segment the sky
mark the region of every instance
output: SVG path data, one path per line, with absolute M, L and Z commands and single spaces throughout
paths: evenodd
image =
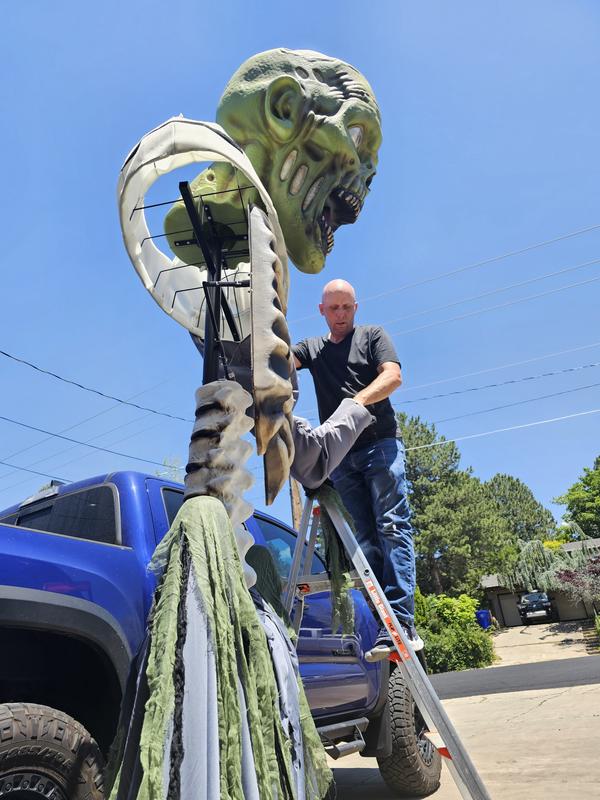
M 410 3 L 388 0 L 367 7 L 355 1 L 302 4 L 133 0 L 97 4 L 24 0 L 4 8 L 0 37 L 2 295 L 0 350 L 86 386 L 185 419 L 193 418 L 194 394 L 202 379 L 202 361 L 185 330 L 164 314 L 145 291 L 123 248 L 116 206 L 116 183 L 124 157 L 146 132 L 175 114 L 212 122 L 223 87 L 238 66 L 252 54 L 275 47 L 318 50 L 354 64 L 370 81 L 382 111 L 383 137 L 378 173 L 357 224 L 340 229 L 323 273 L 304 276 L 291 265 L 289 317 L 292 340 L 326 332 L 316 306 L 324 283 L 339 276 L 354 283 L 359 304 L 357 323 L 382 324 L 392 336 L 402 362 L 404 385 L 391 399 L 396 407 L 434 423 L 439 433 L 459 440 L 462 465 L 484 481 L 500 471 L 522 479 L 559 520 L 564 508 L 553 503 L 599 455 L 600 414 L 581 414 L 600 409 L 600 260 L 600 228 L 600 164 L 598 156 L 600 61 L 600 5 L 590 0 Z M 123 468 L 160 473 L 165 459 L 185 466 L 191 425 L 88 393 L 0 354 L 0 462 L 0 493 L 0 509 L 32 495 L 50 476 L 74 480 Z M 315 417 L 315 403 L 310 378 L 302 377 L 298 414 Z M 246 497 L 263 509 L 260 461 L 249 462 L 257 481 Z M 273 506 L 274 515 L 290 520 L 289 497 L 284 489 Z M 57 433 L 122 454 L 111 454 L 55 438 Z

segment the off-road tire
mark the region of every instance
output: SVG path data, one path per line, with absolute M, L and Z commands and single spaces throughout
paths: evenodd
M 34 798 L 50 800 L 103 800 L 104 794 L 102 773 L 104 762 L 97 744 L 83 726 L 66 714 L 48 707 L 35 704 L 11 703 L 0 706 L 0 799 L 5 800 L 29 800 Z
M 388 787 L 399 797 L 425 797 L 436 791 L 440 784 L 441 760 L 439 753 L 424 736 L 426 727 L 416 706 L 409 689 L 399 669 L 395 669 L 390 676 L 389 685 L 389 703 L 392 739 L 392 752 L 390 756 L 377 759 L 381 775 Z

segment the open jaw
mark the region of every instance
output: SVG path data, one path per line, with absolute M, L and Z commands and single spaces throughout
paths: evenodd
M 334 233 L 342 225 L 355 223 L 361 211 L 364 198 L 345 187 L 338 185 L 324 198 L 321 205 L 316 201 L 316 207 L 313 217 L 314 222 L 320 233 L 320 245 L 324 255 L 328 255 L 334 247 Z M 325 178 L 321 177 L 314 181 L 307 192 L 302 205 L 303 212 L 308 211 L 316 199 Z

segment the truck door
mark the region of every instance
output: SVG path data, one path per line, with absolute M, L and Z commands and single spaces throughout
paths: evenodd
M 377 629 L 373 616 L 361 594 L 353 591 L 355 610 L 355 629 L 351 635 L 343 635 L 338 631 L 332 631 L 332 606 L 329 591 L 306 596 L 297 649 L 302 679 L 313 715 L 317 717 L 325 717 L 372 707 L 376 701 L 378 690 L 377 671 L 364 661 L 364 650 L 369 649 Z M 285 583 L 289 575 L 297 535 L 295 531 L 265 516 L 257 514 L 246 523 L 253 534 L 252 523 L 257 524 L 261 535 L 274 558 L 280 576 Z M 325 563 L 316 552 L 310 566 L 310 574 L 326 573 Z

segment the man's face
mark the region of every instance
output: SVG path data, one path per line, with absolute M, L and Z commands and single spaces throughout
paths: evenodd
M 324 316 L 332 336 L 336 339 L 341 339 L 348 335 L 354 329 L 354 319 L 357 307 L 353 294 L 347 291 L 334 291 L 325 293 L 322 303 L 319 306 L 320 313 Z

